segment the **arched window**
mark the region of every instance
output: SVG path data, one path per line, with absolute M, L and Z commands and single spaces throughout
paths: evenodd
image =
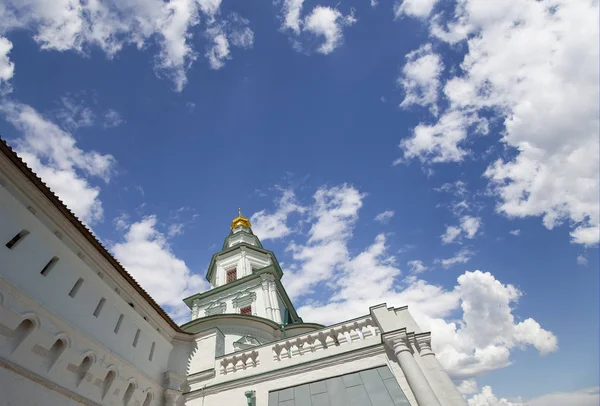
M 153 399 L 152 393 L 150 392 L 148 392 L 144 401 L 144 402 L 142 406 L 150 406 L 151 403 Z
M 136 388 L 134 383 L 132 381 L 128 386 L 123 399 L 124 406 L 127 406 L 132 397 L 134 392 Z
M 40 273 L 41 275 L 46 276 L 48 275 L 51 270 L 59 260 L 60 259 L 56 256 L 54 256 L 43 268 Z
M 13 237 L 6 245 L 7 248 L 11 249 L 15 248 L 18 243 L 23 240 L 26 236 L 30 234 L 31 233 L 27 230 L 23 229 L 23 230 Z
M 66 345 L 63 339 L 57 339 L 54 343 L 50 349 L 48 353 L 48 370 L 50 370 L 64 351 L 66 349 Z
M 109 370 L 105 377 L 103 381 L 102 392 L 102 399 L 104 399 L 107 395 L 116 377 L 116 374 L 114 370 Z
M 27 337 L 34 329 L 35 325 L 30 319 L 24 319 L 18 326 L 15 330 L 12 340 L 11 347 L 11 351 L 14 351 Z
M 92 357 L 90 356 L 86 356 L 81 363 L 78 369 L 77 375 L 78 379 L 77 385 L 78 385 L 85 379 L 86 375 L 90 368 L 92 364 Z

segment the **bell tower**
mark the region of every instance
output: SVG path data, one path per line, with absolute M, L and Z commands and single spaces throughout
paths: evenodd
M 184 301 L 192 311 L 192 321 L 201 318 L 222 315 L 235 314 L 268 319 L 280 325 L 301 322 L 281 282 L 282 271 L 273 252 L 264 249 L 258 237 L 253 234 L 250 220 L 244 216 L 238 207 L 238 216 L 232 220 L 229 234 L 225 239 L 221 250 L 213 255 L 207 270 L 206 278 L 211 286 L 211 290 L 188 297 Z

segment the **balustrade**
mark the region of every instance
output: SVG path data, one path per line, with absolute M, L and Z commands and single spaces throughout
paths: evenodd
M 238 371 L 257 367 L 259 363 L 258 352 L 259 351 L 254 350 L 241 353 L 237 353 L 221 358 L 220 363 L 220 370 L 221 374 L 225 374 Z
M 379 335 L 379 330 L 370 318 L 354 321 L 349 323 L 313 332 L 300 336 L 291 337 L 287 340 L 276 343 L 272 348 L 274 361 L 281 361 L 327 349 L 354 343 L 360 341 Z

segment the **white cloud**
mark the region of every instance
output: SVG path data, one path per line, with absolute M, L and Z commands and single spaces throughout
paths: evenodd
M 600 169 L 599 124 L 599 89 L 598 2 L 592 1 L 573 2 L 568 0 L 542 1 L 514 0 L 502 3 L 502 7 L 488 7 L 487 0 L 462 0 L 444 16 L 434 15 L 427 23 L 432 36 L 451 44 L 462 43 L 467 51 L 461 63 L 442 85 L 441 95 L 448 101 L 447 107 L 433 124 L 423 122 L 416 126 L 412 135 L 401 143 L 405 159 L 417 158 L 427 164 L 439 162 L 460 162 L 469 155 L 469 137 L 489 131 L 488 119 L 481 118 L 480 113 L 504 125 L 499 142 L 511 154 L 504 154 L 489 165 L 484 174 L 498 200 L 497 211 L 511 218 L 541 216 L 546 227 L 550 229 L 563 222 L 568 222 L 573 229 L 571 236 L 574 243 L 595 246 L 600 239 L 599 224 Z
M 299 34 L 301 29 L 301 13 L 304 0 L 284 0 L 282 11 L 282 22 L 281 29 L 284 30 L 288 29 L 292 30 L 295 34 Z
M 519 229 L 516 229 L 509 231 L 510 234 L 515 236 L 519 236 L 521 232 L 521 230 Z
M 306 18 L 304 24 L 304 30 L 308 31 L 316 36 L 322 36 L 325 40 L 316 51 L 326 55 L 330 53 L 342 44 L 343 38 L 342 31 L 343 27 L 350 26 L 357 21 L 352 13 L 344 16 L 341 12 L 334 8 L 321 6 L 316 6 Z
M 477 382 L 473 379 L 466 379 L 468 380 L 463 380 L 457 387 L 457 388 L 461 394 L 466 395 L 477 393 L 479 390 Z
M 374 0 L 370 0 L 370 6 L 373 8 L 377 7 L 378 3 L 378 1 Z
M 231 59 L 231 46 L 247 49 L 253 47 L 254 38 L 254 34 L 249 25 L 249 21 L 235 13 L 231 13 L 228 20 L 220 24 L 209 27 L 206 31 L 206 36 L 210 42 L 205 55 L 209 61 L 211 69 L 217 70 L 223 67 L 226 60 Z
M 307 209 L 310 217 L 313 221 L 308 234 L 308 240 L 306 244 L 301 244 L 291 241 L 288 247 L 297 266 L 296 270 L 286 270 L 285 282 L 288 293 L 293 297 L 297 297 L 311 293 L 314 286 L 319 283 L 330 280 L 338 268 L 343 264 L 348 262 L 349 253 L 345 241 L 351 237 L 354 224 L 358 218 L 358 211 L 362 205 L 363 195 L 354 187 L 345 184 L 340 186 L 329 188 L 320 188 L 313 196 L 314 204 Z
M 497 398 L 494 394 L 490 386 L 484 386 L 481 392 L 468 399 L 468 406 L 561 406 L 565 405 L 574 406 L 596 406 L 600 403 L 599 387 L 586 388 L 570 392 L 557 392 L 544 395 L 525 401 L 521 399 L 511 400 L 503 398 Z
M 448 244 L 453 242 L 460 236 L 461 232 L 461 231 L 460 227 L 452 226 L 447 226 L 446 230 L 444 234 L 439 237 L 442 239 L 443 244 Z
M 337 8 L 323 6 L 319 5 L 315 6 L 309 14 L 302 18 L 302 9 L 304 0 L 284 0 L 281 12 L 281 18 L 282 22 L 281 27 L 281 31 L 290 31 L 298 38 L 303 32 L 318 37 L 322 37 L 323 41 L 318 47 L 316 51 L 326 55 L 330 53 L 343 44 L 343 28 L 353 25 L 357 21 L 354 15 L 354 9 L 347 15 L 342 14 Z M 292 39 L 293 46 L 297 51 L 301 51 L 303 47 L 301 41 L 297 39 Z
M 468 399 L 468 405 L 471 406 L 524 406 L 523 402 L 512 402 L 504 398 L 499 399 L 494 395 L 491 386 L 484 386 L 481 392 Z
M 103 126 L 106 128 L 111 128 L 116 127 L 124 123 L 125 121 L 120 114 L 120 113 L 113 109 L 109 109 L 105 114 L 104 117 L 104 121 Z
M 184 224 L 180 223 L 174 223 L 169 225 L 167 233 L 168 237 L 174 237 L 183 234 L 184 230 Z
M 576 260 L 578 265 L 587 266 L 588 262 L 587 258 L 583 255 L 578 255 Z
M 454 265 L 461 263 L 466 263 L 472 258 L 473 252 L 466 248 L 464 248 L 459 251 L 452 257 L 444 259 L 438 259 L 434 262 L 441 264 L 444 268 L 448 268 Z
M 392 210 L 387 210 L 385 211 L 380 213 L 373 219 L 383 224 L 387 224 L 395 214 L 396 213 Z
M 473 239 L 481 226 L 481 219 L 477 217 L 469 216 L 468 215 L 461 218 L 460 223 L 461 228 L 465 235 L 469 239 Z
M 565 405 L 574 406 L 597 406 L 600 402 L 600 388 L 598 386 L 570 392 L 558 392 L 540 396 L 525 402 L 525 406 L 561 406 Z
M 250 219 L 253 232 L 263 241 L 270 239 L 277 239 L 289 235 L 292 231 L 287 224 L 288 216 L 293 213 L 302 213 L 306 210 L 297 203 L 293 189 L 282 190 L 282 196 L 276 200 L 277 207 L 275 212 L 270 214 L 265 209 L 253 214 Z
M 13 77 L 15 68 L 14 63 L 9 59 L 9 54 L 13 46 L 11 41 L 5 38 L 0 36 L 0 93 L 10 92 L 11 88 L 7 83 Z
M 424 265 L 422 261 L 420 260 L 413 260 L 406 263 L 409 267 L 409 272 L 412 274 L 417 274 L 423 272 L 428 269 L 428 267 Z
M 458 277 L 456 286 L 450 290 L 430 284 L 414 275 L 404 280 L 410 281 L 402 288 L 399 279 L 401 272 L 396 263 L 396 258 L 388 253 L 389 248 L 384 234 L 377 235 L 372 244 L 352 255 L 348 248 L 363 200 L 365 196 L 352 186 L 343 185 L 329 188 L 323 187 L 314 194 L 314 203 L 308 207 L 305 214 L 310 225 L 305 244 L 294 240 L 290 244 L 293 260 L 286 264 L 283 282 L 293 297 L 302 299 L 303 304 L 298 310 L 305 321 L 328 324 L 363 315 L 369 306 L 384 302 L 389 306 L 407 306 L 424 331 L 432 331 L 433 349 L 449 373 L 456 379 L 470 379 L 479 374 L 509 365 L 511 351 L 533 346 L 542 354 L 557 350 L 557 341 L 552 333 L 542 329 L 534 319 L 515 324 L 514 307 L 522 293 L 512 285 L 502 283 L 489 273 L 477 271 L 464 273 Z M 318 298 L 311 296 L 312 288 L 320 283 L 322 287 Z M 416 260 L 408 263 L 414 270 L 423 264 Z M 455 321 L 458 312 L 460 320 Z
M 88 127 L 93 125 L 95 121 L 95 115 L 91 109 L 85 105 L 83 101 L 78 101 L 77 99 L 68 95 L 61 98 L 62 107 L 56 111 L 56 116 L 62 123 L 63 127 L 73 132 L 74 131 L 81 127 Z
M 394 14 L 396 19 L 404 15 L 420 18 L 425 18 L 429 16 L 434 7 L 438 0 L 396 0 L 394 7 Z
M 157 74 L 168 77 L 174 84 L 176 90 L 181 92 L 187 81 L 187 72 L 197 57 L 197 53 L 194 49 L 193 28 L 199 25 L 202 19 L 209 27 L 217 21 L 221 0 L 174 0 L 168 1 L 156 0 L 110 1 L 91 0 L 85 2 L 66 0 L 53 1 L 51 8 L 46 0 L 32 0 L 25 2 L 17 0 L 8 0 L 0 4 L 0 35 L 18 29 L 28 29 L 42 50 L 73 51 L 87 55 L 93 47 L 100 47 L 110 59 L 123 48 L 131 44 L 140 49 L 146 49 L 155 42 L 158 46 L 158 51 L 155 57 L 155 69 Z
M 77 216 L 88 225 L 92 225 L 102 220 L 103 214 L 102 204 L 98 197 L 100 192 L 99 187 L 91 186 L 87 177 L 96 177 L 108 182 L 115 163 L 114 158 L 109 154 L 104 155 L 94 151 L 86 152 L 77 147 L 75 139 L 67 132 L 45 118 L 28 105 L 6 102 L 0 106 L 0 110 L 8 121 L 16 127 L 22 133 L 22 137 L 16 142 L 17 152 L 27 163 Z
M 456 241 L 459 237 L 463 236 L 469 239 L 473 239 L 476 235 L 478 231 L 481 226 L 481 220 L 480 218 L 467 215 L 460 217 L 460 226 L 447 226 L 445 233 L 441 237 L 443 243 L 448 244 Z
M 441 56 L 433 52 L 431 44 L 426 44 L 406 55 L 406 62 L 403 68 L 401 76 L 397 79 L 397 83 L 404 89 L 405 97 L 400 106 L 406 108 L 412 105 L 419 105 L 425 107 L 430 107 L 430 111 L 437 116 L 437 105 L 440 82 L 440 76 L 443 70 L 443 65 Z
M 165 307 L 169 314 L 178 322 L 189 321 L 189 310 L 182 300 L 183 298 L 208 289 L 208 284 L 200 275 L 192 274 L 183 260 L 179 259 L 172 250 L 165 235 L 158 230 L 156 216 L 148 216 L 137 222 L 124 224 L 125 228 L 124 240 L 113 245 L 111 250 L 119 261 L 160 306 Z

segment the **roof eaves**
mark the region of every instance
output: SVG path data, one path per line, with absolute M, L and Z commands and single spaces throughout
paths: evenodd
M 125 279 L 158 313 L 176 332 L 185 333 L 167 314 L 139 284 L 99 241 L 94 235 L 83 223 L 50 189 L 37 174 L 35 174 L 10 146 L 0 136 L 0 150 L 54 205 L 69 221 L 100 253 Z

